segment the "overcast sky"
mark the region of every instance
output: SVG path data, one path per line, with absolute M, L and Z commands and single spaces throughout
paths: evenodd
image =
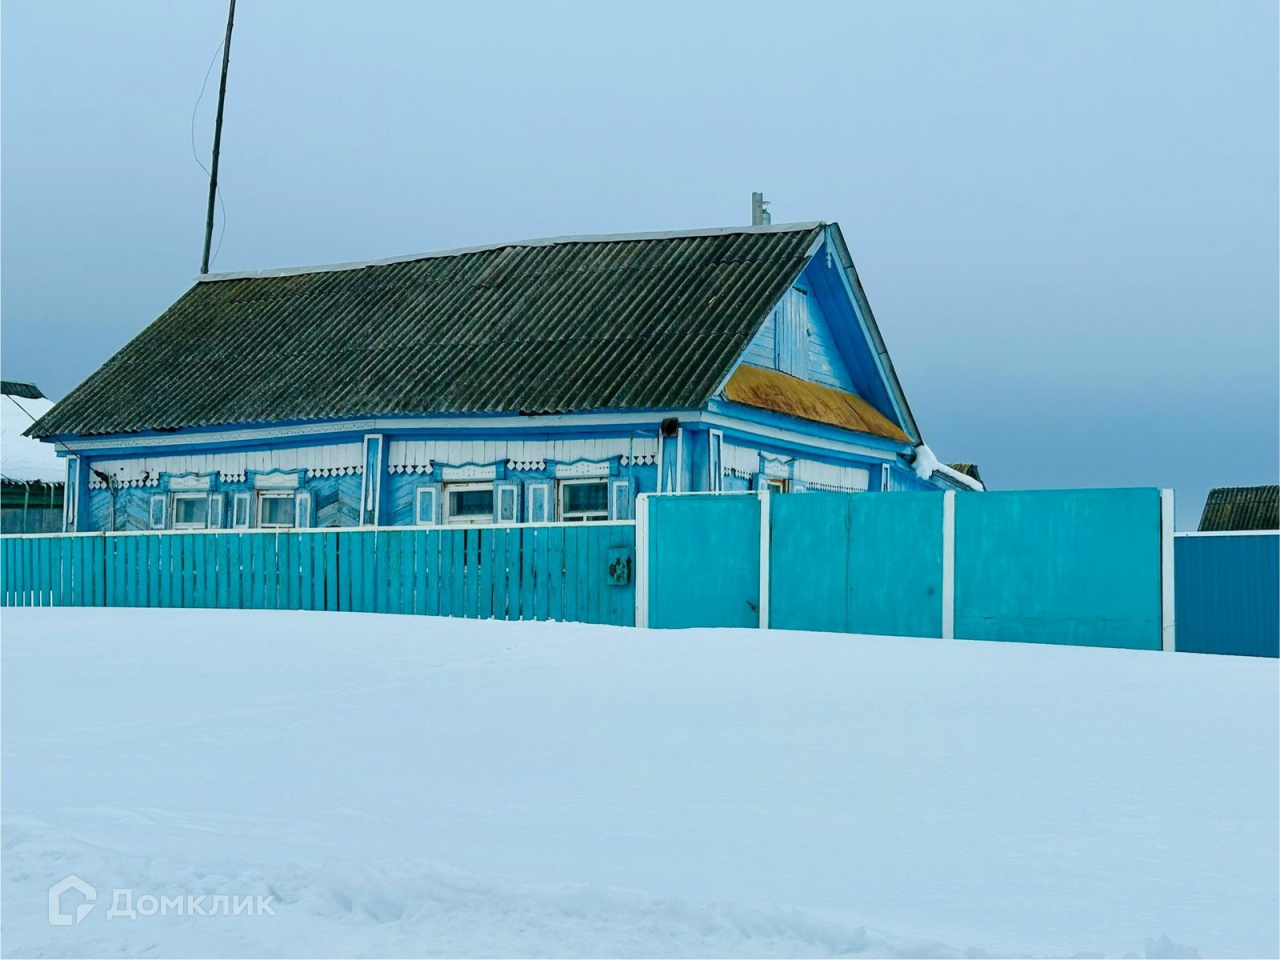
M 1150 485 L 1177 488 L 1180 527 L 1193 526 L 1209 486 L 1278 482 L 1278 19 L 1274 2 L 901 4 L 295 2 L 240 0 L 232 51 L 221 174 L 227 219 L 214 271 L 358 260 L 504 240 L 749 223 L 750 191 L 765 191 L 776 221 L 832 220 L 840 222 L 925 438 L 943 460 L 978 462 L 991 488 Z M 191 153 L 192 110 L 225 26 L 225 2 L 116 4 L 4 0 L 1 41 L 3 376 L 37 381 L 55 399 L 79 382 L 184 292 L 198 269 L 207 182 Z M 218 85 L 216 66 L 195 118 L 196 148 L 206 163 Z

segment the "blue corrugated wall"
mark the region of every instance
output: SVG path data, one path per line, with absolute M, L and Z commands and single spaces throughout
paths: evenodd
M 1175 537 L 1177 647 L 1179 651 L 1274 657 L 1280 656 L 1280 533 L 1238 535 L 1196 535 Z

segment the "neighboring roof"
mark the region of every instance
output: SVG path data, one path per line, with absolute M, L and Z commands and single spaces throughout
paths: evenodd
M 1248 487 L 1225 487 L 1212 489 L 1208 496 L 1199 525 L 1199 530 L 1209 532 L 1248 530 L 1271 530 L 1280 529 L 1280 484 Z
M 983 482 L 977 465 L 970 463 L 954 463 L 948 465 L 951 469 L 981 483 Z
M 526 242 L 364 265 L 214 276 L 198 283 L 36 425 L 33 436 L 112 434 L 203 426 L 365 416 L 467 413 L 555 413 L 607 409 L 685 409 L 701 407 L 716 392 L 775 303 L 797 277 L 825 231 L 822 223 L 665 234 Z
M 15 381 L 4 381 L 5 388 L 0 398 L 0 477 L 6 483 L 63 483 L 65 475 L 65 463 L 57 455 L 52 445 L 24 436 L 23 432 L 37 419 L 47 413 L 54 405 L 31 384 L 18 384 L 32 387 L 39 396 L 32 399 L 7 388 Z
M 34 383 L 10 380 L 0 380 L 0 394 L 28 399 L 41 399 L 46 397 Z
M 742 363 L 735 371 L 724 388 L 725 399 L 741 404 L 874 435 L 906 443 L 911 442 L 905 433 L 864 399 L 853 394 L 771 370 Z

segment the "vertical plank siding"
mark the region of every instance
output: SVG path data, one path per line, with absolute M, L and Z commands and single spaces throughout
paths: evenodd
M 0 606 L 125 606 L 362 611 L 520 620 L 547 619 L 557 610 L 563 619 L 619 625 L 634 624 L 634 586 L 613 584 L 608 574 L 608 557 L 621 551 L 634 551 L 634 525 L 629 523 L 571 524 L 572 564 L 565 559 L 563 526 L 472 527 L 260 532 L 82 534 L 0 537 Z
M 1175 537 L 1176 646 L 1179 651 L 1273 657 L 1280 656 L 1280 533 L 1242 534 L 1198 534 Z

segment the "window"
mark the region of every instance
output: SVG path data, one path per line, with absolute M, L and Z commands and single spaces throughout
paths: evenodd
M 208 495 L 203 493 L 197 494 L 175 494 L 173 500 L 173 529 L 182 529 L 205 528 L 208 524 Z
M 293 492 L 272 492 L 259 492 L 258 526 L 262 528 L 284 528 L 293 527 L 295 522 L 295 496 Z
M 604 479 L 560 481 L 560 515 L 562 521 L 571 522 L 608 520 L 608 481 Z
M 769 493 L 788 493 L 788 483 L 786 479 L 778 478 L 766 478 L 766 488 Z
M 494 486 L 490 483 L 457 483 L 445 485 L 446 524 L 463 524 L 492 523 L 494 515 Z

